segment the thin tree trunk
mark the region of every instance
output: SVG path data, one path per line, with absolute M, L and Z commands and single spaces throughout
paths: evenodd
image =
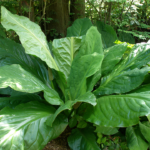
M 108 5 L 108 10 L 107 8 L 108 12 L 107 10 L 108 18 L 108 20 L 106 20 L 110 23 L 108 24 L 111 25 L 111 14 L 112 6 L 112 2 L 109 2 Z
M 32 0 L 30 0 L 29 13 L 29 19 L 34 22 L 34 1 Z

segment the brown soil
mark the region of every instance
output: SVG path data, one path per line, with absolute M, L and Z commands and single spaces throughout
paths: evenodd
M 67 138 L 70 134 L 71 133 L 70 128 L 67 127 L 65 131 L 57 138 L 51 141 L 47 144 L 43 150 L 70 150 L 70 149 L 67 142 Z

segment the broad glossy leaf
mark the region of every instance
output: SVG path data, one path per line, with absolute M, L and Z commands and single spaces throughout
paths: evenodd
M 0 66 L 15 64 L 18 64 L 22 66 L 23 68 L 31 73 L 42 81 L 49 87 L 50 87 L 50 82 L 49 80 L 47 68 L 46 68 L 44 63 L 39 59 L 36 57 L 31 56 L 26 54 L 23 47 L 19 44 L 7 38 L 0 38 L 0 57 L 1 61 L 0 62 Z
M 114 45 L 115 45 L 114 42 L 118 39 L 117 36 L 116 32 L 115 31 L 111 26 L 104 23 L 100 21 L 97 21 L 96 25 L 98 29 L 98 30 L 101 34 L 102 36 L 102 40 L 104 49 L 105 49 Z
M 109 127 L 101 126 L 96 126 L 96 128 L 95 132 L 104 134 L 105 135 L 112 135 L 117 133 L 118 132 L 118 128 Z
M 75 20 L 72 26 L 67 29 L 67 37 L 77 36 L 81 36 L 86 34 L 87 30 L 92 26 L 92 24 L 90 20 L 91 19 L 85 18 L 83 19 L 79 19 Z
M 148 67 L 144 67 L 146 68 L 140 69 L 137 68 L 132 70 L 127 71 L 119 72 L 119 70 L 115 70 L 109 75 L 102 78 L 101 84 L 99 88 L 94 91 L 94 94 L 97 95 L 103 95 L 115 93 L 125 93 L 130 91 L 134 89 L 140 85 L 141 85 L 144 80 L 145 76 L 150 70 L 150 68 Z
M 116 45 L 109 48 L 105 49 L 104 54 L 104 59 L 102 63 L 102 74 L 103 76 L 107 75 L 110 71 L 112 71 L 114 67 L 121 59 L 123 55 L 127 48 L 127 44 L 125 43 L 117 45 Z
M 25 94 L 21 95 L 8 97 L 1 97 L 0 100 L 0 110 L 7 106 L 14 109 L 16 106 L 22 103 L 26 103 L 32 101 L 42 101 L 41 97 L 37 95 L 33 94 Z
M 150 58 L 150 44 L 148 43 L 144 43 L 140 44 L 136 44 L 132 49 L 130 52 L 130 54 L 123 59 L 113 70 L 108 76 L 106 76 L 103 78 L 100 86 L 95 92 L 96 95 L 100 94 L 100 95 L 104 94 L 121 93 L 129 92 L 130 90 L 134 89 L 140 85 L 143 82 L 144 78 L 143 78 L 146 74 L 146 69 L 148 72 L 148 68 L 147 68 L 140 70 L 138 70 L 144 65 L 146 65 Z M 135 75 L 137 74 L 141 74 L 141 78 Z M 130 88 L 130 82 L 135 84 L 132 84 Z M 137 82 L 138 83 L 134 82 L 136 78 L 136 80 Z M 140 80 L 137 79 L 138 78 L 140 78 Z M 128 86 L 129 88 L 129 89 L 127 88 Z M 125 83 L 127 84 L 122 84 Z M 139 69 L 137 69 L 138 67 Z M 114 87 L 114 91 L 113 89 Z
M 33 101 L 35 102 L 31 102 L 24 104 L 22 104 L 18 106 L 14 109 L 8 108 L 7 107 L 0 111 L 0 150 L 8 150 L 12 149 L 21 150 L 42 150 L 47 143 L 51 140 L 57 137 L 63 132 L 67 125 L 67 119 L 63 116 L 62 115 L 58 117 L 55 121 L 53 125 L 55 126 L 51 127 L 48 127 L 45 123 L 48 118 L 55 112 L 55 110 L 52 106 L 48 106 L 44 104 L 37 102 Z
M 130 150 L 147 150 L 148 146 L 148 142 L 147 144 L 143 137 L 141 133 L 140 132 L 139 128 L 128 127 L 126 131 L 127 139 L 127 143 Z
M 90 92 L 88 92 L 83 95 L 79 97 L 73 101 L 70 100 L 66 102 L 66 103 L 62 105 L 56 110 L 55 114 L 51 116 L 49 120 L 47 121 L 47 125 L 52 126 L 52 124 L 55 119 L 58 115 L 60 113 L 63 111 L 69 109 L 67 110 L 71 110 L 73 105 L 74 105 L 78 102 L 83 102 L 88 103 L 94 106 L 96 105 L 96 99 L 94 95 Z
M 100 148 L 97 144 L 96 141 L 96 137 L 93 132 L 93 130 L 89 128 L 84 128 L 86 129 L 76 129 L 72 130 L 72 132 L 70 136 L 68 138 L 68 142 L 69 146 L 71 149 L 72 150 L 100 150 Z
M 123 60 L 120 66 L 120 68 L 124 69 L 122 70 L 127 70 L 131 69 L 140 68 L 144 65 L 145 65 L 149 62 L 150 58 L 150 44 L 148 43 L 142 43 L 138 44 L 134 45 L 134 46 L 131 51 L 129 55 L 127 55 L 129 56 L 124 59 L 126 60 Z
M 103 59 L 103 55 L 95 53 L 94 54 L 86 55 L 79 58 L 74 59 L 74 60 L 72 64 L 70 74 L 68 80 L 69 98 L 70 100 L 74 100 L 86 92 L 86 78 L 87 78 L 94 74 L 98 71 L 101 66 L 102 61 Z
M 92 26 L 87 32 L 86 35 L 84 42 L 81 47 L 79 53 L 80 57 L 84 55 L 93 54 L 95 52 L 99 54 L 102 54 L 103 56 L 103 47 L 102 42 L 101 35 L 98 31 L 97 28 Z
M 145 122 L 143 123 L 139 122 L 139 124 L 140 130 L 145 139 L 150 143 L 150 122 Z
M 47 43 L 46 38 L 44 34 L 38 25 L 32 22 L 27 18 L 23 16 L 14 15 L 9 12 L 6 8 L 2 6 L 1 9 L 2 18 L 1 21 L 2 25 L 6 28 L 6 30 L 12 29 L 13 30 L 19 35 L 21 43 L 25 49 L 26 53 L 37 56 L 38 57 L 42 60 L 45 61 L 48 66 L 53 69 L 58 70 L 58 68 L 53 58 L 50 53 L 49 47 Z
M 93 54 L 95 52 L 99 54 L 103 55 L 103 49 L 102 44 L 101 35 L 98 31 L 96 27 L 92 27 L 87 31 L 86 36 L 84 42 L 80 49 L 78 56 L 79 57 L 90 54 Z M 94 86 L 99 79 L 100 79 L 101 75 L 101 65 L 99 69 L 97 72 L 97 73 L 92 76 L 88 78 L 87 79 L 87 89 L 88 91 L 92 91 Z M 99 60 L 102 61 L 102 60 L 103 59 Z
M 30 73 L 24 70 L 21 66 L 14 64 L 15 65 L 7 66 L 0 67 L 0 88 L 5 88 L 9 86 L 13 89 L 17 91 L 31 93 L 39 92 L 40 91 L 44 91 L 44 96 L 49 103 L 54 105 L 59 105 L 63 103 L 56 91 L 50 88 L 49 88 L 42 82 L 37 78 Z
M 86 120 L 93 123 L 97 125 L 108 127 L 124 127 L 131 126 L 137 124 L 138 124 L 140 115 L 141 116 L 146 116 L 150 114 L 150 94 L 144 93 L 133 93 L 135 94 L 120 95 L 116 95 L 104 96 L 98 99 L 97 100 L 97 105 L 94 107 L 90 105 L 88 107 L 86 111 L 83 116 Z
M 81 45 L 82 37 L 66 37 L 68 38 L 56 39 L 53 41 L 53 51 L 54 59 L 60 71 L 64 73 L 66 78 L 67 79 L 70 73 L 70 70 L 72 62 L 75 56 L 75 54 L 79 49 L 79 48 Z

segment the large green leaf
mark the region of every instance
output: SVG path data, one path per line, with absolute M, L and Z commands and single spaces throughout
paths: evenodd
M 92 24 L 90 20 L 91 19 L 85 18 L 83 19 L 79 19 L 75 20 L 72 26 L 67 29 L 67 37 L 77 36 L 81 36 L 86 34 L 87 30 L 92 26 Z
M 81 47 L 79 53 L 80 57 L 84 55 L 93 54 L 95 52 L 99 54 L 102 54 L 103 56 L 103 48 L 102 44 L 101 35 L 98 31 L 97 28 L 92 26 L 87 32 L 86 35 L 84 42 Z
M 141 133 L 140 132 L 139 128 L 128 127 L 126 131 L 127 139 L 127 143 L 130 150 L 147 150 L 148 146 L 148 142 L 147 144 Z
M 102 44 L 101 35 L 98 31 L 96 27 L 92 27 L 87 31 L 86 36 L 86 37 L 83 44 L 80 49 L 78 56 L 79 57 L 90 54 L 93 54 L 94 52 L 98 52 L 96 53 L 103 55 L 103 49 Z M 91 75 L 88 79 L 87 77 L 87 89 L 88 91 L 92 91 L 93 88 L 97 81 L 100 79 L 101 75 L 101 65 L 99 69 L 97 72 L 97 73 L 92 76 Z M 101 61 L 104 59 L 99 60 Z
M 54 59 L 60 71 L 64 73 L 66 78 L 67 80 L 70 73 L 70 70 L 72 62 L 75 56 L 75 54 L 79 49 L 79 48 L 81 45 L 82 37 L 66 37 L 68 38 L 56 39 L 53 41 L 53 51 Z
M 146 69 L 148 72 L 148 68 L 142 69 L 140 69 L 143 65 L 146 65 L 147 62 L 149 62 L 150 56 L 150 44 L 148 43 L 143 43 L 141 44 L 136 44 L 132 49 L 129 55 L 124 58 L 113 70 L 109 75 L 104 77 L 102 80 L 101 85 L 95 92 L 96 95 L 108 94 L 117 93 L 123 93 L 128 92 L 133 89 L 139 86 L 143 81 L 144 77 L 146 74 Z M 140 77 L 136 76 L 136 74 L 142 75 Z M 140 80 L 137 79 L 140 78 Z M 122 84 L 125 83 L 127 84 Z M 131 83 L 131 88 L 130 86 Z M 136 68 L 140 68 L 138 69 Z
M 72 150 L 100 150 L 100 148 L 97 144 L 96 141 L 96 137 L 93 132 L 93 130 L 89 128 L 84 128 L 86 129 L 76 129 L 72 130 L 72 132 L 70 136 L 68 138 L 68 142 L 69 146 L 71 149 Z
M 50 82 L 49 80 L 47 68 L 46 68 L 44 63 L 39 59 L 36 57 L 31 56 L 26 54 L 23 47 L 19 44 L 7 38 L 0 38 L 0 57 L 1 61 L 0 62 L 0 66 L 8 65 L 13 64 L 20 64 L 23 68 L 31 73 L 42 81 L 49 87 L 50 87 Z
M 125 65 L 124 67 L 123 65 L 124 69 L 127 69 L 125 70 L 129 69 L 140 68 L 144 65 L 148 63 L 150 58 L 150 44 L 148 43 L 139 43 L 141 44 L 137 44 L 132 48 L 131 52 L 127 58 L 126 56 L 126 59 L 121 63 Z
M 90 92 L 88 92 L 83 95 L 79 97 L 73 101 L 70 100 L 66 102 L 66 103 L 62 105 L 56 110 L 55 114 L 51 116 L 49 120 L 47 121 L 47 125 L 52 126 L 52 124 L 55 119 L 58 115 L 60 113 L 65 110 L 71 110 L 73 105 L 74 105 L 79 102 L 83 102 L 88 103 L 94 106 L 96 105 L 96 99 L 94 95 Z
M 38 25 L 32 22 L 27 18 L 23 16 L 14 15 L 9 12 L 6 8 L 2 6 L 1 9 L 2 18 L 1 21 L 2 24 L 6 29 L 7 30 L 11 29 L 15 31 L 19 36 L 22 44 L 25 49 L 26 53 L 37 56 L 47 63 L 47 65 L 51 68 L 56 69 L 54 70 L 59 70 L 55 62 L 50 53 L 50 51 L 44 33 L 43 33 Z
M 150 114 L 150 94 L 144 93 L 133 93 L 135 94 L 120 95 L 116 95 L 104 96 L 98 99 L 97 100 L 97 105 L 94 107 L 90 105 L 88 107 L 86 111 L 83 116 L 87 121 L 94 123 L 97 125 L 99 125 L 107 127 L 125 127 L 133 125 L 138 124 L 140 115 L 141 116 L 146 116 Z
M 0 110 L 5 107 L 7 106 L 14 109 L 16 106 L 22 103 L 26 103 L 32 101 L 42 101 L 41 97 L 35 94 L 25 94 L 21 95 L 8 97 L 1 97 L 0 100 Z
M 144 80 L 145 76 L 150 70 L 150 68 L 148 67 L 146 67 L 142 69 L 137 69 L 137 68 L 130 71 L 125 71 L 119 74 L 118 74 L 114 71 L 109 77 L 109 75 L 103 78 L 102 79 L 100 87 L 95 91 L 94 92 L 95 95 L 102 95 L 116 93 L 125 93 L 130 91 L 134 89 L 140 85 L 141 85 Z
M 59 105 L 63 103 L 56 91 L 50 88 L 49 88 L 44 84 L 38 78 L 34 77 L 31 73 L 26 71 L 19 65 L 14 64 L 14 65 L 0 67 L 0 88 L 5 88 L 9 86 L 13 89 L 17 91 L 25 92 L 29 93 L 33 93 L 41 91 L 44 91 L 44 96 L 47 101 L 51 104 L 55 105 Z
M 51 140 L 57 137 L 63 132 L 67 125 L 67 119 L 63 116 L 62 115 L 58 117 L 57 118 L 54 123 L 52 127 L 48 127 L 45 123 L 48 118 L 55 112 L 55 110 L 52 106 L 48 106 L 44 104 L 37 102 L 33 101 L 35 102 L 31 102 L 24 104 L 22 104 L 18 106 L 14 109 L 8 108 L 7 107 L 0 111 L 0 150 L 14 150 L 12 149 L 19 150 L 42 150 L 47 143 Z
M 117 133 L 118 131 L 118 129 L 116 128 L 111 127 L 99 126 L 101 125 L 97 126 L 96 124 L 96 128 L 95 132 L 104 134 L 105 135 L 112 135 Z
M 125 43 L 117 45 L 111 47 L 107 49 L 105 49 L 104 54 L 104 59 L 102 63 L 102 74 L 103 76 L 108 74 L 109 72 L 113 70 L 114 66 L 120 61 L 123 55 L 127 48 L 127 44 Z
M 74 59 L 73 63 L 72 64 L 70 74 L 68 80 L 69 98 L 70 100 L 74 100 L 86 92 L 86 78 L 87 78 L 94 74 L 98 71 L 101 66 L 102 61 L 103 59 L 103 55 L 97 53 L 93 53 L 93 54 L 83 56 L 79 58 Z
M 148 122 L 140 123 L 139 124 L 140 130 L 145 139 L 150 143 L 150 122 L 146 121 Z
M 118 39 L 117 36 L 117 35 L 115 31 L 111 26 L 104 23 L 100 21 L 97 21 L 96 25 L 98 29 L 102 36 L 103 46 L 105 49 L 114 45 L 115 45 L 114 42 Z

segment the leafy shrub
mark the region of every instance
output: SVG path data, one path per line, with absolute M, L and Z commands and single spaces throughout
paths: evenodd
M 147 65 L 150 59 L 150 43 L 135 44 L 129 51 L 126 43 L 117 44 L 106 49 L 103 49 L 101 35 L 95 26 L 84 24 L 84 20 L 77 20 L 68 30 L 68 37 L 60 39 L 55 39 L 52 44 L 52 51 L 49 47 L 45 37 L 38 25 L 30 21 L 26 18 L 12 14 L 2 6 L 2 24 L 7 30 L 12 29 L 19 35 L 22 45 L 3 37 L 0 38 L 0 88 L 5 88 L 10 87 L 13 89 L 10 93 L 10 97 L 4 97 L 0 98 L 0 149 L 3 150 L 15 149 L 20 150 L 29 150 L 42 149 L 51 140 L 56 138 L 64 131 L 68 124 L 73 129 L 71 134 L 68 138 L 68 143 L 71 149 L 76 150 L 99 150 L 100 148 L 97 143 L 102 144 L 106 142 L 105 137 L 102 141 L 101 135 L 112 135 L 117 133 L 120 127 L 127 127 L 127 141 L 129 149 L 144 150 L 148 148 L 150 130 L 150 126 L 148 121 L 150 112 L 150 99 L 149 84 L 143 85 L 145 78 L 149 74 L 150 69 Z M 80 32 L 75 35 L 75 30 Z M 142 119 L 145 115 L 147 118 Z M 109 146 L 108 143 L 104 146 Z

